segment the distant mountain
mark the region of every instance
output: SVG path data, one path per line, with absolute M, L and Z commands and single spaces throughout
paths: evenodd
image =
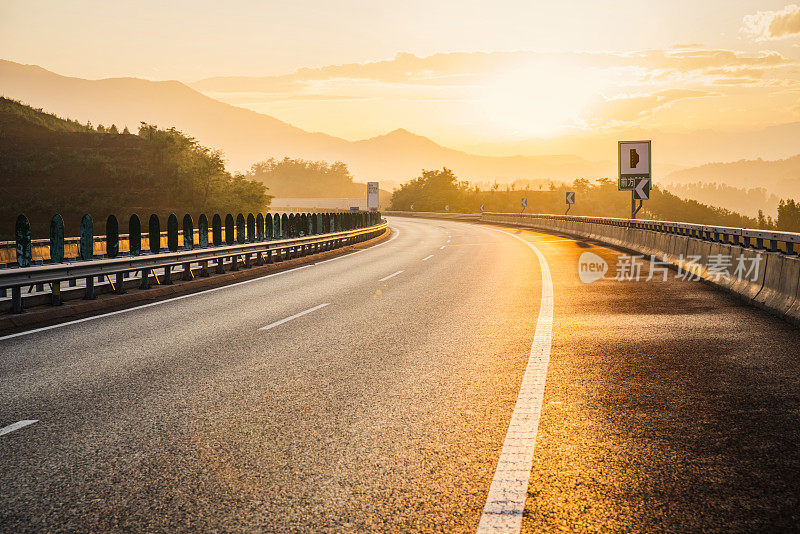
M 478 143 L 460 146 L 462 150 L 476 154 L 517 154 L 528 155 L 562 153 L 579 154 L 586 159 L 615 159 L 617 140 L 651 139 L 653 143 L 653 168 L 655 181 L 659 182 L 668 174 L 681 169 L 704 164 L 711 161 L 728 161 L 759 158 L 773 160 L 789 157 L 797 153 L 800 136 L 800 121 L 741 131 L 730 132 L 707 129 L 688 132 L 668 132 L 640 127 L 617 130 L 610 132 L 585 132 L 560 135 L 548 138 L 514 141 Z
M 406 181 L 418 175 L 422 168 L 450 167 L 460 178 L 481 181 L 493 180 L 536 179 L 571 180 L 578 177 L 596 177 L 614 175 L 616 165 L 608 161 L 594 162 L 572 155 L 558 155 L 493 157 L 474 155 L 440 146 L 429 139 L 401 130 L 369 139 L 353 142 L 321 133 L 308 132 L 269 116 L 226 104 L 208 97 L 177 81 L 156 82 L 133 78 L 90 80 L 62 76 L 38 67 L 0 60 L 0 94 L 84 122 L 126 125 L 133 131 L 143 121 L 163 127 L 174 127 L 195 138 L 202 144 L 223 151 L 232 169 L 244 170 L 254 163 L 269 158 L 297 157 L 305 159 L 346 162 L 356 180 Z
M 763 188 L 781 198 L 800 198 L 800 154 L 789 158 L 770 161 L 761 159 L 751 160 L 743 160 L 725 163 L 711 163 L 670 173 L 662 180 L 666 183 L 687 184 L 696 182 L 717 183 L 723 183 L 729 186 L 744 188 Z M 800 139 L 800 135 L 794 139 Z

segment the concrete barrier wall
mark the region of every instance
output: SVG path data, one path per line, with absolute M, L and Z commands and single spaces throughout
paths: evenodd
M 579 221 L 565 221 L 528 217 L 516 214 L 483 214 L 480 221 L 490 223 L 511 224 L 550 232 L 563 233 L 583 238 L 594 239 L 645 257 L 668 262 L 676 269 L 688 272 L 687 278 L 698 279 L 717 286 L 749 304 L 757 306 L 800 326 L 800 257 L 714 242 L 676 234 L 669 234 L 647 230 Z M 753 264 L 759 265 L 755 271 L 749 271 Z

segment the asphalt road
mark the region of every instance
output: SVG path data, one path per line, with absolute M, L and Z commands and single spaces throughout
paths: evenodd
M 681 280 L 629 282 L 605 280 L 583 285 L 576 274 L 579 255 L 589 249 L 614 265 L 619 252 L 562 237 L 455 222 L 391 218 L 397 236 L 377 247 L 294 270 L 141 309 L 0 341 L 0 428 L 28 419 L 39 422 L 0 435 L 0 531 L 449 531 L 475 531 L 481 519 L 529 358 L 541 308 L 542 268 L 527 239 L 545 256 L 554 289 L 552 339 L 522 526 L 522 531 L 775 531 L 800 529 L 800 335 L 787 323 L 749 307 L 706 285 Z

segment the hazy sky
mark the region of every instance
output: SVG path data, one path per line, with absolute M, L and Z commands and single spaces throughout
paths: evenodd
M 781 0 L 677 0 L 521 2 L 343 1 L 122 2 L 3 0 L 0 4 L 0 58 L 38 65 L 62 74 L 90 78 L 127 76 L 195 82 L 213 76 L 252 76 L 258 80 L 220 80 L 194 85 L 213 97 L 267 113 L 304 128 L 356 139 L 404 127 L 453 145 L 585 131 L 649 125 L 665 129 L 744 128 L 800 120 L 800 7 Z

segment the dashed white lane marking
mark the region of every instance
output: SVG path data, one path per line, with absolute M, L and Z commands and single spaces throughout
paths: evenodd
M 287 322 L 313 312 L 329 305 L 331 303 L 324 303 L 293 315 L 280 320 L 263 327 L 259 328 L 260 331 L 268 330 L 283 324 Z
M 516 533 L 520 531 L 532 465 L 550 355 L 553 314 L 553 284 L 548 264 L 543 254 L 531 243 L 515 235 L 503 232 L 521 241 L 533 250 L 539 260 L 542 282 L 540 309 L 528 362 L 493 480 L 491 484 L 484 509 L 477 529 L 477 533 Z
M 0 436 L 2 436 L 38 422 L 38 420 L 22 420 L 2 428 L 0 428 Z
M 385 277 L 380 279 L 379 282 L 382 282 L 392 278 L 404 272 L 404 270 L 399 270 Z
M 445 245 L 444 245 L 440 247 L 440 250 L 443 250 L 445 247 Z
M 432 255 L 430 255 L 426 257 L 421 260 L 422 261 L 426 261 L 434 256 Z
M 171 298 L 125 309 L 70 321 L 8 335 L 0 336 L 0 341 L 81 323 L 102 318 L 130 312 L 202 295 L 213 292 L 227 289 L 259 281 L 268 278 L 294 272 L 330 261 L 337 260 L 361 252 L 365 252 L 386 244 L 394 240 L 400 232 L 393 228 L 392 229 L 395 235 L 386 241 L 362 250 L 327 260 L 295 267 L 290 269 L 235 283 L 205 290 L 194 293 Z

